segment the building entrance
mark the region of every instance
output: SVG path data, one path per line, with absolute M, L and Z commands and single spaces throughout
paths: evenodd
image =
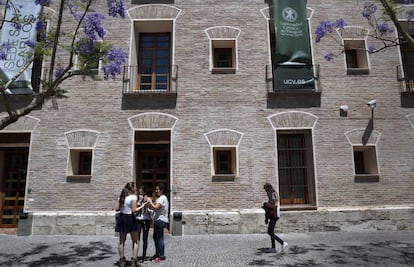
M 0 134 L 0 228 L 17 228 L 19 216 L 24 207 L 24 203 L 26 182 L 28 159 L 29 150 L 30 134 L 21 134 L 17 133 L 9 134 Z
M 154 190 L 156 185 L 160 183 L 164 184 L 167 191 L 170 187 L 170 131 L 137 131 L 135 135 L 136 174 L 136 180 L 137 186 L 143 185 L 145 192 L 155 200 L 156 196 Z M 169 197 L 169 196 L 166 191 L 166 196 Z

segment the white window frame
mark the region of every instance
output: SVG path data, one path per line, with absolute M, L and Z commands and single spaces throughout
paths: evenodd
M 67 175 L 67 177 L 92 177 L 93 166 L 94 158 L 94 150 L 92 147 L 88 147 L 82 148 L 76 147 L 78 148 L 73 148 L 69 149 L 68 154 Z M 81 174 L 79 173 L 80 163 L 80 153 L 82 152 L 90 152 L 91 154 L 91 159 L 90 166 L 91 164 L 91 169 L 89 174 Z
M 224 26 L 216 26 L 205 29 L 205 31 L 209 39 L 209 71 L 214 74 L 235 74 L 238 69 L 238 44 L 237 40 L 240 35 L 241 31 L 240 29 L 234 27 Z M 215 66 L 215 48 L 232 48 L 232 63 L 231 67 L 219 67 Z

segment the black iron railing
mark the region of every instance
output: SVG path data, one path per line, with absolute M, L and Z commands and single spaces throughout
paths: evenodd
M 145 93 L 177 93 L 177 81 L 178 67 L 177 65 L 167 66 L 157 66 L 156 69 L 146 66 L 129 65 L 131 66 L 124 66 L 123 77 L 123 84 L 122 89 L 124 94 Z

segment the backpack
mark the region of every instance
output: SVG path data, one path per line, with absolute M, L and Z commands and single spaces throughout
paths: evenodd
M 277 207 L 275 203 L 273 202 L 264 202 L 262 207 L 265 211 L 265 217 L 269 219 L 276 218 L 278 218 L 277 211 Z

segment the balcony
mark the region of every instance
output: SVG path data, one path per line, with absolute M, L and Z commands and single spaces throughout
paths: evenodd
M 397 65 L 396 68 L 397 81 L 399 82 L 400 93 L 401 107 L 406 108 L 413 108 L 414 106 L 414 80 L 408 77 L 405 77 L 403 67 L 402 65 Z
M 177 65 L 167 66 L 157 66 L 157 72 L 153 72 L 151 67 L 142 66 L 140 67 L 136 66 L 124 66 L 122 85 L 123 98 L 122 99 L 122 109 L 148 109 L 171 108 L 175 108 L 177 95 L 177 81 L 178 67 Z
M 321 87 L 319 85 L 320 69 L 319 65 L 313 65 L 314 76 L 315 84 L 314 89 L 290 89 L 278 90 L 274 88 L 273 72 L 272 65 L 265 65 L 265 73 L 267 96 L 267 108 L 300 108 L 321 107 L 321 91 L 317 89 Z

